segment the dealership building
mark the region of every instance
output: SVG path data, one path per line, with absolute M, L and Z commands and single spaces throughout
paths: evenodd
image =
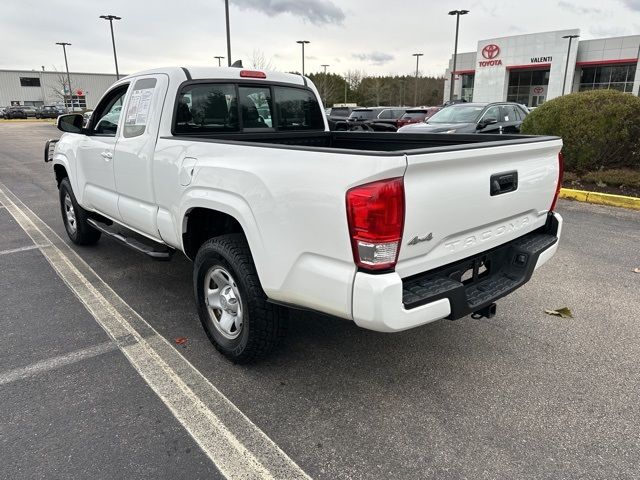
M 548 100 L 568 93 L 596 89 L 614 89 L 638 96 L 640 85 L 640 35 L 584 40 L 579 39 L 579 29 L 557 31 L 488 39 L 479 41 L 475 52 L 459 53 L 456 60 L 453 98 L 479 102 L 512 101 L 534 107 Z M 444 101 L 449 100 L 451 72 L 454 67 L 452 57 L 445 75 Z
M 30 70 L 0 70 L 0 107 L 15 105 L 33 106 L 70 104 L 71 99 L 74 107 L 85 109 L 93 109 L 103 94 L 116 80 L 116 75 L 110 74 L 70 72 L 72 97 L 69 92 L 66 72 Z

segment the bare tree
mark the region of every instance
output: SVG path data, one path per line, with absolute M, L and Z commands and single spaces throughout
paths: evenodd
M 74 86 L 73 81 L 71 87 L 68 84 L 67 77 L 65 73 L 57 71 L 54 66 L 54 70 L 56 73 L 55 85 L 51 89 L 52 96 L 66 107 L 69 106 L 72 110 L 74 106 L 80 106 L 80 99 L 76 92 L 80 90 L 84 91 L 83 87 L 76 83 Z
M 251 64 L 251 68 L 263 70 L 276 70 L 276 68 L 273 64 L 271 60 L 266 58 L 264 52 L 258 49 L 254 49 L 252 55 Z

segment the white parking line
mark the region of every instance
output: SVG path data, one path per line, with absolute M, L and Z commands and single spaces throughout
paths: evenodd
M 30 210 L 0 182 L 0 201 L 7 209 L 36 245 L 50 244 L 39 249 L 56 272 L 102 327 L 114 340 L 133 366 L 224 475 L 228 478 L 285 479 L 310 479 L 296 463 L 214 386 L 165 339 L 106 284 L 55 232 Z
M 110 341 L 101 344 L 72 352 L 59 356 L 49 358 L 29 365 L 4 372 L 0 372 L 0 386 L 14 381 L 23 380 L 41 373 L 60 368 L 66 366 L 119 349 L 117 345 Z
M 27 251 L 41 248 L 42 247 L 46 245 L 29 245 L 31 246 L 27 246 L 11 249 L 0 251 L 0 255 L 4 255 Z

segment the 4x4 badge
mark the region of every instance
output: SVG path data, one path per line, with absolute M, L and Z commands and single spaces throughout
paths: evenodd
M 433 239 L 433 235 L 434 234 L 430 233 L 427 235 L 422 237 L 416 236 L 409 241 L 408 244 L 412 246 L 422 242 L 429 241 Z

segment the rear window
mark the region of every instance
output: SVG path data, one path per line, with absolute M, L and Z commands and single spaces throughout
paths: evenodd
M 277 130 L 324 130 L 324 118 L 319 104 L 315 96 L 310 91 L 301 89 L 286 87 L 274 87 L 274 91 L 277 121 Z
M 189 133 L 225 133 L 245 131 L 304 130 L 324 130 L 324 115 L 314 94 L 307 90 L 298 88 L 243 84 L 238 86 L 231 84 L 194 84 L 185 86 L 180 92 L 174 120 L 174 132 L 178 134 Z
M 176 111 L 174 131 L 178 133 L 223 133 L 239 131 L 239 121 L 235 86 L 231 84 L 196 84 L 185 86 L 180 92 Z
M 378 113 L 372 110 L 354 110 L 349 116 L 349 118 L 356 120 L 368 120 L 376 118 L 377 114 Z
M 351 114 L 351 110 L 350 108 L 338 107 L 332 107 L 330 115 L 336 117 L 347 117 Z

